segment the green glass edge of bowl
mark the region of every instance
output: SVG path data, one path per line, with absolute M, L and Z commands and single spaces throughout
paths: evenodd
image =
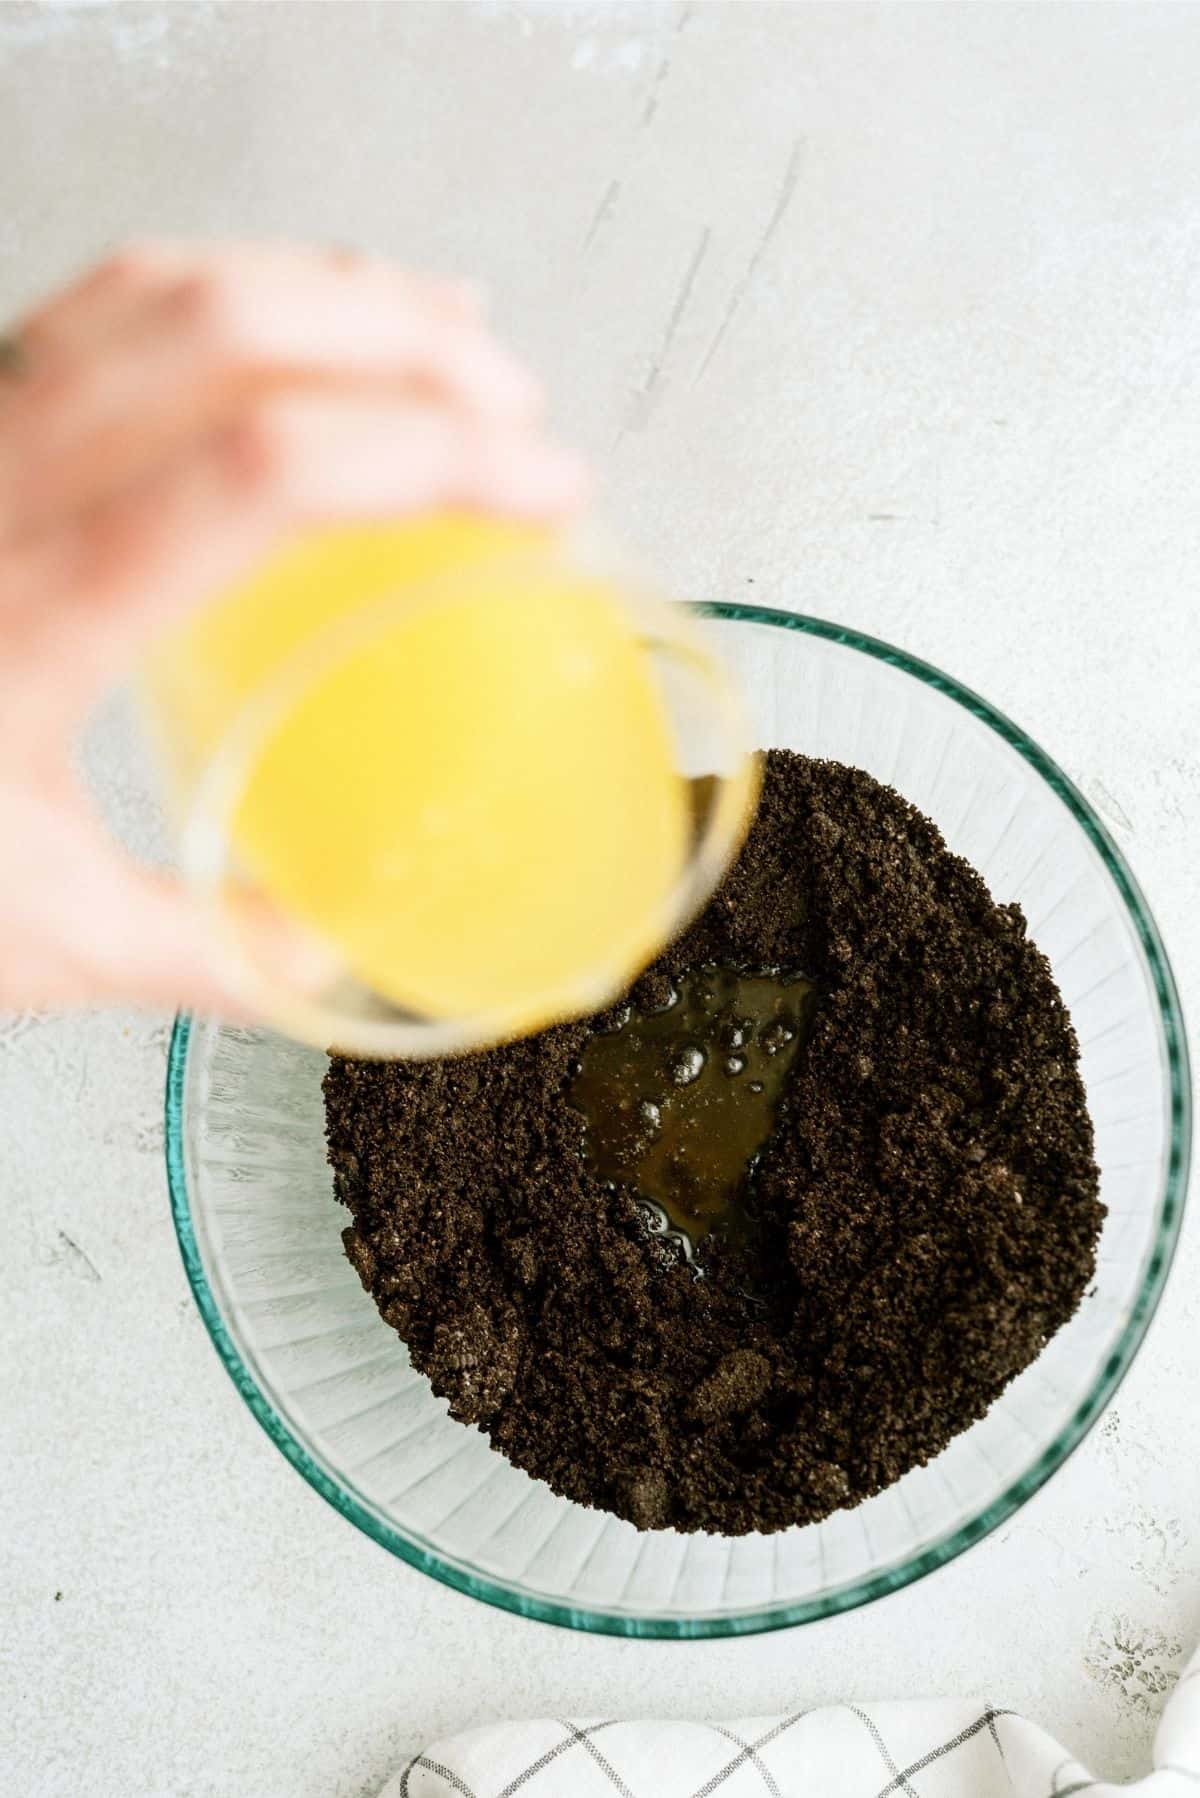
M 977 1516 L 902 1564 L 813 1600 L 740 1615 L 706 1618 L 634 1617 L 577 1608 L 521 1593 L 457 1568 L 386 1526 L 313 1460 L 263 1394 L 243 1362 L 218 1311 L 201 1262 L 188 1201 L 183 1135 L 186 1064 L 192 1019 L 181 1013 L 175 1021 L 168 1056 L 165 1145 L 171 1207 L 184 1267 L 199 1310 L 221 1360 L 252 1414 L 295 1468 L 326 1501 L 385 1549 L 444 1584 L 517 1615 L 565 1627 L 643 1639 L 697 1639 L 736 1636 L 790 1627 L 840 1614 L 899 1590 L 943 1566 L 997 1528 L 1042 1487 L 1077 1448 L 1128 1372 L 1159 1302 L 1179 1237 L 1190 1162 L 1191 1116 L 1189 1059 L 1182 1010 L 1169 959 L 1138 883 L 1100 819 L 1064 771 L 1018 727 L 983 698 L 932 665 L 881 640 L 825 620 L 757 605 L 712 601 L 691 608 L 702 617 L 785 629 L 843 644 L 889 664 L 946 694 L 994 730 L 1043 777 L 1083 828 L 1115 882 L 1136 929 L 1154 981 L 1168 1063 L 1171 1146 L 1157 1240 L 1132 1312 L 1096 1383 L 1064 1429 L 1021 1477 Z

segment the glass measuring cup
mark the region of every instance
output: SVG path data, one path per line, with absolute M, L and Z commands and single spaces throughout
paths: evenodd
M 287 1035 L 357 1053 L 421 1058 L 476 1048 L 603 1005 L 705 899 L 740 843 L 757 785 L 735 689 L 693 617 L 610 563 L 542 533 L 447 515 L 415 524 L 329 531 L 290 546 L 247 583 L 170 630 L 146 661 L 140 689 L 166 773 L 184 875 L 203 898 L 232 988 Z

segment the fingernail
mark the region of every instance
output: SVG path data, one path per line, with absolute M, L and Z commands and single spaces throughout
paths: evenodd
M 554 448 L 535 454 L 527 467 L 524 487 L 531 509 L 556 515 L 564 515 L 575 511 L 586 501 L 591 489 L 591 475 L 588 466 L 582 457 L 571 451 Z
M 517 358 L 487 335 L 475 336 L 467 326 L 460 350 L 460 380 L 469 403 L 481 410 L 531 420 L 539 416 L 544 406 L 543 390 L 540 382 Z

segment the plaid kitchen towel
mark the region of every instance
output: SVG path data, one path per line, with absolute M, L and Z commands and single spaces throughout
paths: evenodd
M 980 1701 L 947 1700 L 852 1704 L 710 1723 L 549 1719 L 485 1726 L 437 1743 L 416 1757 L 388 1783 L 379 1798 L 594 1798 L 867 1798 L 1063 1798 L 1082 1793 L 1099 1798 L 1200 1798 L 1200 1651 L 1196 1652 L 1167 1705 L 1154 1740 L 1154 1772 L 1135 1785 L 1114 1785 L 1095 1778 L 1039 1727 L 1008 1711 Z

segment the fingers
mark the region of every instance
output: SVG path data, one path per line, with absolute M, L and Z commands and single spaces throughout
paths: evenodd
M 193 268 L 181 255 L 150 249 L 108 266 L 30 324 L 30 373 L 6 392 L 0 420 L 0 533 L 21 536 L 65 510 L 82 508 L 142 476 L 190 440 L 225 423 L 256 393 L 295 383 L 390 386 L 490 420 L 529 423 L 541 408 L 538 385 L 480 325 L 470 293 L 452 284 L 416 281 L 383 263 L 344 261 L 334 254 L 249 250 L 201 259 Z
M 489 424 L 439 408 L 295 390 L 263 398 L 235 425 L 179 458 L 153 480 L 119 494 L 81 518 L 0 559 L 0 648 L 17 710 L 24 690 L 38 694 L 41 733 L 53 740 L 92 697 L 120 673 L 162 621 L 231 583 L 279 542 L 304 527 L 351 519 L 393 519 L 447 507 L 478 510 L 531 521 L 553 520 L 575 510 L 585 493 L 586 477 L 578 459 L 513 424 Z M 35 670 L 52 671 L 53 681 L 36 678 Z
M 586 479 L 581 461 L 519 423 L 475 419 L 434 406 L 390 405 L 374 400 L 292 392 L 268 398 L 224 437 L 220 450 L 228 475 L 250 503 L 292 523 L 343 517 L 393 517 L 452 505 L 530 519 L 555 519 L 573 510 L 584 494 Z
M 294 287 L 316 266 L 346 274 L 360 271 L 370 259 L 345 245 L 317 248 L 282 245 L 190 243 L 159 240 L 122 247 L 45 302 L 21 324 L 20 334 L 36 362 L 58 362 L 96 350 L 117 331 L 144 313 L 149 304 L 186 280 L 251 278 L 267 271 Z M 468 322 L 482 323 L 484 306 L 479 288 L 470 282 L 409 272 L 394 271 L 405 297 L 415 305 Z

